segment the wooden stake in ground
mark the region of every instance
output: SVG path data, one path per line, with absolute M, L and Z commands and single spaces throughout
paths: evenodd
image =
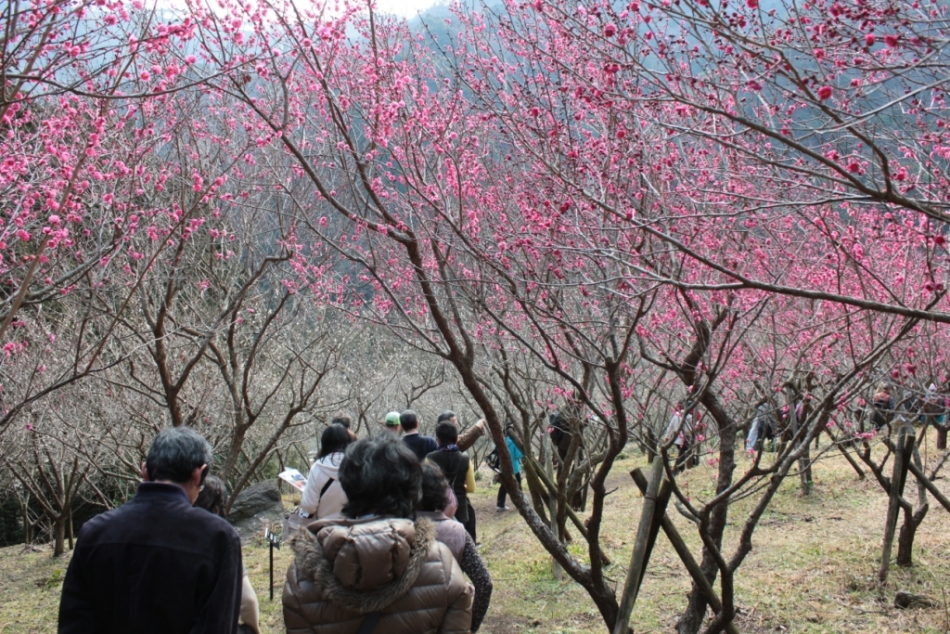
M 900 506 L 901 499 L 909 463 L 912 458 L 912 454 L 915 438 L 912 432 L 908 433 L 903 427 L 900 432 L 894 454 L 893 472 L 890 484 L 889 502 L 884 535 L 881 560 L 878 577 L 881 584 L 886 583 L 889 569 L 889 564 Z
M 722 604 L 711 584 L 702 571 L 701 567 L 692 555 L 688 547 L 673 523 L 665 512 L 661 516 L 658 510 L 659 523 L 674 549 L 694 581 L 701 590 L 710 606 L 718 614 L 722 612 Z M 648 482 L 646 477 L 638 467 L 629 473 L 643 494 L 647 492 Z M 723 627 L 728 634 L 740 634 L 734 622 L 730 621 Z M 663 488 L 669 484 L 665 479 L 661 484 L 661 488 L 658 498 L 663 499 Z
M 639 589 L 641 580 L 647 563 L 649 553 L 652 549 L 651 534 L 655 541 L 656 532 L 653 527 L 657 504 L 657 497 L 664 474 L 664 459 L 658 459 L 653 462 L 651 469 L 650 481 L 645 496 L 639 524 L 630 564 L 627 574 L 617 619 L 614 625 L 613 634 L 627 634 L 629 627 L 629 622 Z M 665 509 L 659 513 L 662 516 Z
M 840 441 L 826 426 L 822 426 L 822 431 L 828 435 L 831 439 L 833 444 L 846 459 L 857 474 L 860 480 L 865 480 L 866 477 L 864 472 L 857 463 L 845 446 L 844 442 Z M 816 440 L 820 437 L 821 433 L 816 435 Z
M 918 480 L 937 500 L 949 513 L 950 511 L 950 499 L 943 495 L 941 492 L 925 474 L 912 462 L 907 465 L 911 472 Z

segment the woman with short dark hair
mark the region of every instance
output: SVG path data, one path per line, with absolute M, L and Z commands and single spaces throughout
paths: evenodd
M 318 630 L 328 634 L 356 632 L 361 629 L 388 634 L 464 634 L 471 631 L 472 592 L 450 550 L 436 539 L 436 529 L 427 517 L 413 521 L 416 503 L 422 498 L 422 472 L 417 458 L 408 447 L 398 440 L 384 437 L 360 440 L 349 446 L 339 468 L 339 481 L 348 499 L 342 511 L 347 519 L 314 522 L 289 541 L 296 557 L 288 572 L 283 597 L 283 610 L 287 634 L 302 634 Z

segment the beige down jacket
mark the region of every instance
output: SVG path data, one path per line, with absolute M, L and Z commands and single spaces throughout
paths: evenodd
M 282 599 L 285 624 L 288 634 L 357 634 L 366 614 L 380 612 L 381 616 L 373 631 L 377 634 L 466 634 L 470 632 L 473 591 L 449 549 L 435 539 L 435 529 L 429 519 L 420 519 L 416 523 L 405 519 L 374 519 L 369 521 L 315 522 L 290 541 L 296 559 L 289 569 Z

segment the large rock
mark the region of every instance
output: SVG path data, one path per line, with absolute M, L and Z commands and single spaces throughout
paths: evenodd
M 228 519 L 232 522 L 240 522 L 261 513 L 273 510 L 283 511 L 278 485 L 274 480 L 267 480 L 249 486 L 237 496 L 232 505 Z
M 285 514 L 277 482 L 273 480 L 269 480 L 252 485 L 240 493 L 235 499 L 228 519 L 235 527 L 243 542 L 246 543 L 256 536 L 261 537 L 265 528 L 271 526 L 278 532 Z
M 259 532 L 272 523 L 282 521 L 284 516 L 284 510 L 277 483 L 273 479 L 252 485 L 240 493 L 234 501 L 228 519 L 235 527 L 244 540 Z

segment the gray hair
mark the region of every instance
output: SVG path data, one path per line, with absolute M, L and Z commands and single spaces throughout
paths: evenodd
M 151 445 L 146 460 L 147 475 L 151 481 L 165 480 L 180 484 L 186 483 L 190 479 L 195 468 L 212 464 L 213 456 L 211 445 L 199 434 L 191 428 L 183 426 L 166 428 L 160 432 Z

